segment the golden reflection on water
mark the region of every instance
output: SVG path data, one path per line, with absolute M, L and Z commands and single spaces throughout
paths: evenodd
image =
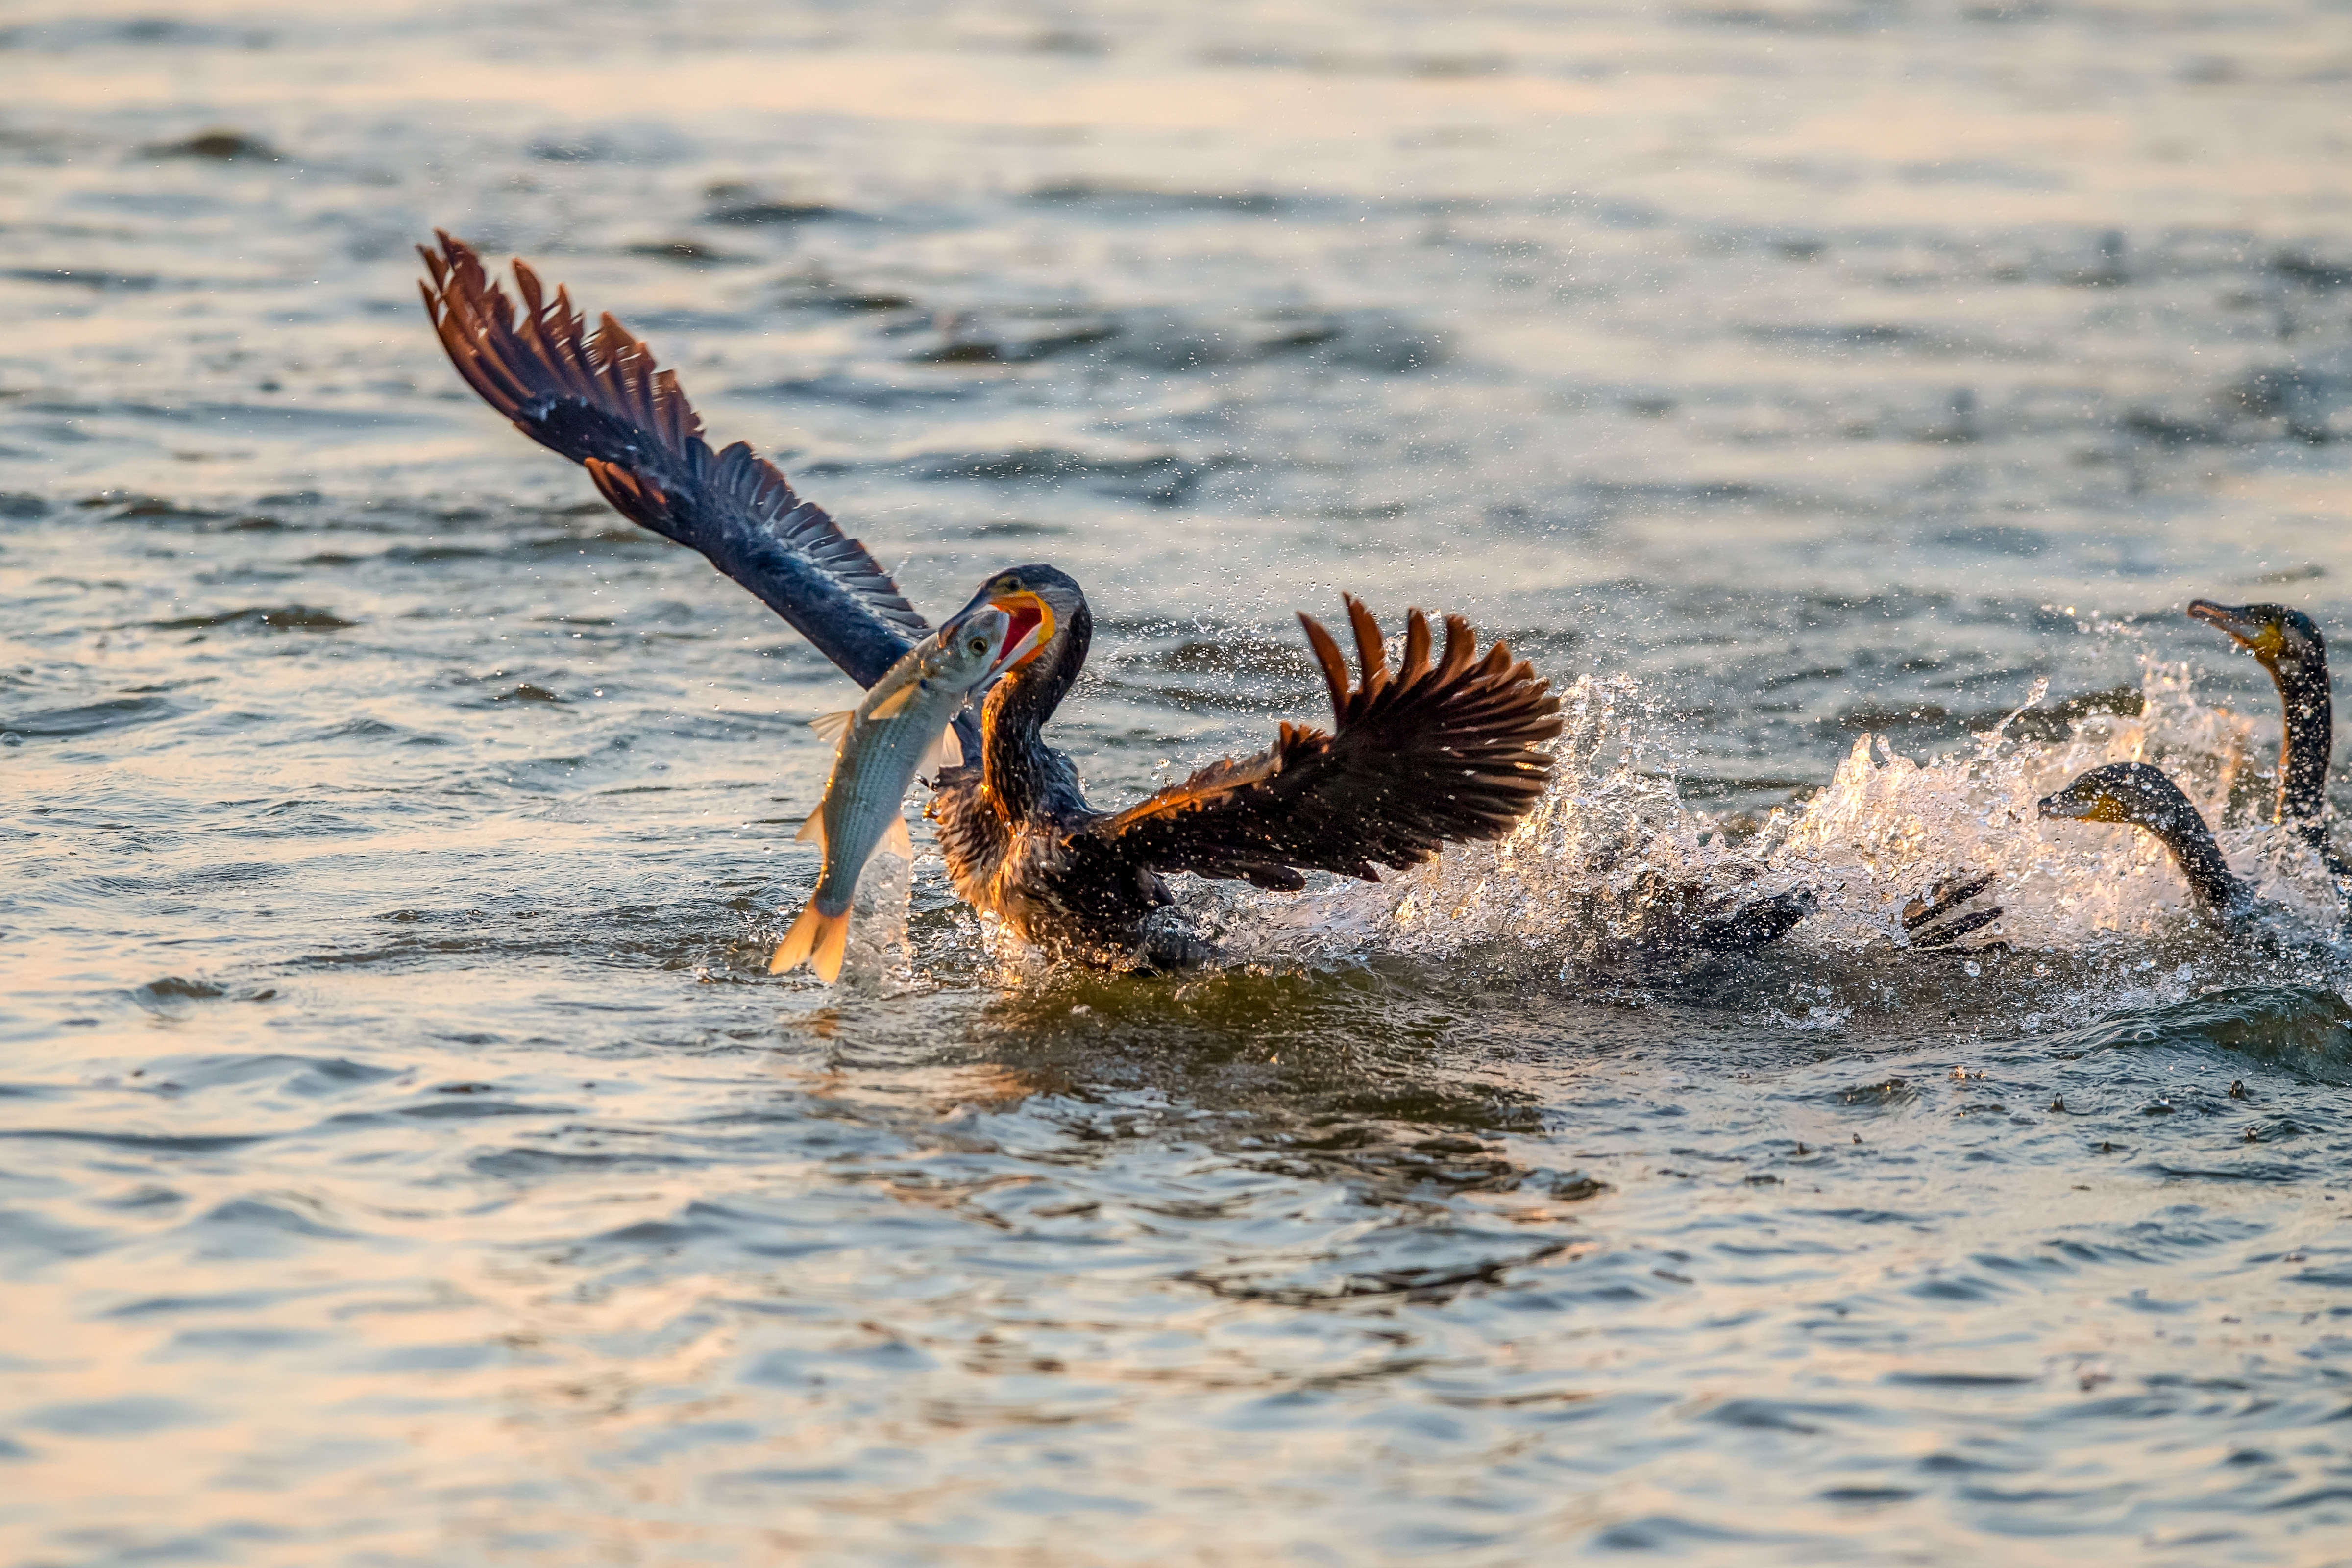
M 635 537 L 453 384 L 415 309 L 408 245 L 439 224 L 530 255 L 679 364 L 719 438 L 758 440 L 939 605 L 1012 551 L 1067 563 L 1101 599 L 1097 658 L 1061 730 L 1105 799 L 1304 711 L 1286 616 L 1341 588 L 1475 611 L 1562 676 L 1638 667 L 1660 766 L 1725 774 L 1746 811 L 1830 777 L 1859 703 L 2001 710 L 2039 673 L 2070 693 L 2135 679 L 2188 594 L 2281 592 L 2340 626 L 2352 562 L 2345 360 L 2352 20 L 2336 10 L 1111 8 L 296 8 L 99 2 L 0 31 L 0 696 L 6 901 L 0 904 L 0 1556 L 26 1565 L 206 1559 L 262 1564 L 1536 1561 L 1641 1549 L 1726 1562 L 2308 1558 L 2342 1540 L 2346 1110 L 2329 977 L 2086 957 L 2054 979 L 1895 968 L 1831 952 L 1588 995 L 1547 946 L 1417 964 L 1388 953 L 1170 982 L 1000 968 L 920 876 L 909 974 L 832 994 L 764 979 L 767 916 L 810 869 L 781 843 L 824 774 L 801 725 L 842 683 L 696 560 Z M 1099 352 L 956 363 L 943 321 L 1019 342 L 1039 322 Z M 148 151 L 218 124 L 268 141 L 281 162 L 161 158 Z M 712 216 L 730 183 L 848 216 L 751 226 Z M 1075 477 L 998 485 L 954 467 L 1042 451 Z M 2179 1014 L 2223 980 L 2276 1002 L 2218 1026 Z M 1196 464 L 1197 489 L 1139 498 L 1120 464 Z M 2291 437 L 2247 393 L 2265 374 L 2319 424 Z M 2111 1005 L 2147 1012 L 2147 1039 L 2063 1033 Z M 2139 618 L 2130 637 L 2072 633 L 2076 606 Z M 2258 675 L 2207 672 L 2265 725 Z M 1484 882 L 1534 919 L 1534 882 Z

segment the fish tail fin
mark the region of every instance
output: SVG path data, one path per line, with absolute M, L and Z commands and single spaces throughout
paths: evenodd
M 788 972 L 811 962 L 819 976 L 830 984 L 838 975 L 845 950 L 849 920 L 848 911 L 832 917 L 822 913 L 813 899 L 774 950 L 769 969 L 772 974 Z
M 829 984 L 836 982 L 844 963 L 851 921 L 849 912 L 844 911 L 841 915 L 828 917 L 818 914 L 819 930 L 815 937 L 812 965 L 818 977 Z

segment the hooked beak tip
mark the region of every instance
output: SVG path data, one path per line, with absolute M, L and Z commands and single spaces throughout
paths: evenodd
M 2200 600 L 2190 602 L 2185 612 L 2189 617 L 2216 626 L 2242 644 L 2249 643 L 2252 636 L 2252 629 L 2231 608 L 2210 601 Z

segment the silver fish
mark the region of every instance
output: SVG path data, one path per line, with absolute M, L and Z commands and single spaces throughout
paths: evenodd
M 912 780 L 963 761 L 951 721 L 970 691 L 985 681 L 1000 664 L 1013 620 L 1005 612 L 985 605 L 946 624 L 899 658 L 873 686 L 856 709 L 821 717 L 811 724 L 826 737 L 839 736 L 839 746 L 818 811 L 811 815 L 796 837 L 817 842 L 825 857 L 814 896 L 774 952 L 769 972 L 778 974 L 808 963 L 826 984 L 836 980 L 844 959 L 852 902 L 859 876 L 876 848 L 885 841 L 911 859 L 912 845 L 900 807 Z

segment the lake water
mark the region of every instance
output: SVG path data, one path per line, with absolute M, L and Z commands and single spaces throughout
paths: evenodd
M 2258 821 L 2280 710 L 2263 672 L 2180 606 L 2277 598 L 2352 629 L 2352 9 L 2020 4 L 708 5 L 16 2 L 0 38 L 0 1564 L 1513 1563 L 1615 1556 L 1734 1563 L 2352 1563 L 2352 972 L 2324 876 Z M 830 760 L 804 724 L 849 686 L 702 559 L 630 529 L 457 383 L 423 320 L 410 246 L 439 226 L 535 262 L 676 365 L 714 434 L 769 451 L 940 614 L 995 567 L 1047 559 L 1086 584 L 1102 628 L 1055 733 L 1107 803 L 1322 710 L 1292 610 L 1462 611 L 1570 691 L 1559 787 L 1519 837 L 1380 887 L 1186 894 L 1227 960 L 1174 979 L 1050 971 L 989 940 L 927 859 L 882 867 L 852 985 L 767 977 L 765 953 L 817 870 L 793 836 Z M 2091 762 L 2144 753 L 2181 774 L 2278 909 L 2235 948 L 2195 922 L 2163 853 L 2125 830 L 2036 822 L 2031 800 Z M 1625 940 L 1674 881 L 1727 897 L 1806 887 L 1821 911 L 1755 958 L 1662 968 Z M 2007 951 L 1932 957 L 1900 943 L 1902 901 L 1961 868 L 1995 871 Z

